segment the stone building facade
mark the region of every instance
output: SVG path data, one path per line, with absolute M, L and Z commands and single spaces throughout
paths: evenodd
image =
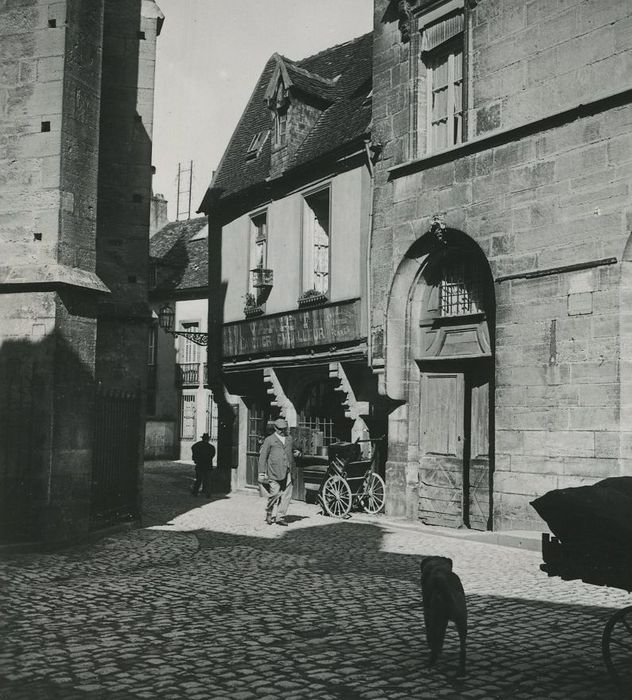
M 274 54 L 266 64 L 199 209 L 209 217 L 209 382 L 219 406 L 218 464 L 232 466 L 231 486 L 257 488 L 258 452 L 271 420 L 283 415 L 310 462 L 325 463 L 328 445 L 339 440 L 369 439 L 384 432 L 385 415 L 367 359 L 368 260 L 373 162 L 375 156 L 370 139 L 372 38 L 369 34 L 297 61 Z M 309 495 L 299 475 L 294 497 L 305 498 Z
M 208 384 L 208 370 L 206 349 L 208 309 L 208 223 L 205 216 L 165 223 L 150 239 L 150 265 L 152 269 L 149 295 L 155 321 L 149 331 L 147 414 L 145 434 L 145 457 L 149 459 L 175 459 L 192 462 L 191 446 L 207 431 L 212 445 L 217 446 L 217 408 Z M 167 308 L 173 316 L 173 328 L 168 331 L 160 326 L 160 318 Z
M 149 314 L 147 299 L 148 224 L 151 193 L 151 145 L 155 48 L 163 17 L 154 0 L 133 0 L 124 3 L 111 0 L 25 0 L 0 4 L 0 243 L 3 253 L 0 269 L 0 504 L 3 541 L 59 541 L 85 533 L 110 521 L 135 516 L 140 495 L 139 461 L 142 449 L 142 407 Z M 98 429 L 113 410 L 119 429 L 108 435 Z
M 591 483 L 603 477 L 632 474 L 631 234 L 632 228 L 632 5 L 625 0 L 570 0 L 563 2 L 508 0 L 375 0 L 372 137 L 384 148 L 376 166 L 371 255 L 371 357 L 384 395 L 399 405 L 389 416 L 388 511 L 431 523 L 478 528 L 538 528 L 542 525 L 528 501 L 552 489 Z

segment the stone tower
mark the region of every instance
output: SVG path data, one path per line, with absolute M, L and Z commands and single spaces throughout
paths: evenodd
M 163 17 L 153 0 L 59 0 L 24 0 L 0 4 L 0 201 L 0 399 L 0 515 L 2 541 L 61 541 L 82 535 L 106 523 L 95 517 L 109 477 L 110 522 L 138 514 L 142 411 L 148 322 L 147 273 L 155 48 Z M 125 465 L 125 487 L 119 486 L 120 471 L 106 475 L 108 461 Z M 114 431 L 104 437 L 99 419 L 114 412 Z M 110 442 L 117 446 L 118 456 L 93 447 Z M 130 507 L 118 508 L 123 489 Z M 103 474 L 94 474 L 97 457 Z

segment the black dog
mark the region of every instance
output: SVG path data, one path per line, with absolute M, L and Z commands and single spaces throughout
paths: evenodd
M 433 666 L 441 653 L 448 623 L 451 619 L 455 623 L 459 636 L 460 642 L 459 677 L 465 676 L 466 656 L 467 612 L 465 594 L 460 578 L 452 571 L 452 560 L 446 557 L 430 556 L 423 559 L 421 563 L 421 585 L 427 642 L 430 649 L 429 666 Z

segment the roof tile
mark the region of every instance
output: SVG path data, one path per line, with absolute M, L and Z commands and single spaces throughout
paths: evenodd
M 291 167 L 300 165 L 325 155 L 357 139 L 368 131 L 371 118 L 371 108 L 366 99 L 371 90 L 372 74 L 372 32 L 299 61 L 294 61 L 281 57 L 295 86 L 302 91 L 316 95 L 331 103 L 322 113 L 314 127 L 294 155 Z M 272 115 L 264 101 L 264 96 L 278 62 L 276 54 L 266 64 L 222 158 L 212 183 L 213 187 L 223 190 L 223 197 L 236 194 L 267 179 L 270 173 L 270 138 L 266 141 L 258 157 L 247 161 L 246 155 L 249 144 L 258 132 L 272 127 Z
M 208 237 L 200 237 L 207 222 L 207 217 L 197 217 L 192 219 L 171 222 L 155 233 L 150 240 L 150 257 L 158 265 L 157 276 L 157 287 L 163 290 L 184 290 L 193 288 L 204 287 L 208 286 Z

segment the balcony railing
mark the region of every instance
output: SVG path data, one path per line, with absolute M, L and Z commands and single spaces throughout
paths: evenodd
M 184 364 L 176 364 L 176 382 L 178 386 L 198 386 L 200 375 L 199 369 L 200 367 L 199 363 L 188 363 Z
M 251 277 L 252 287 L 257 288 L 273 287 L 273 270 L 264 268 L 256 268 L 251 270 Z

